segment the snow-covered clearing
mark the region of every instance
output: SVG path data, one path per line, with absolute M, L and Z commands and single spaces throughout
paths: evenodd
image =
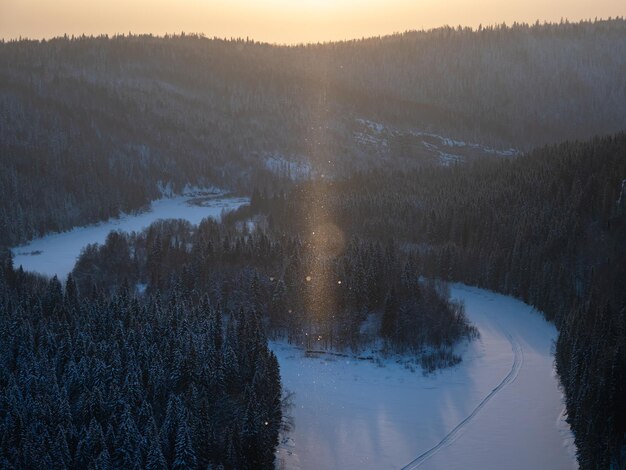
M 305 358 L 302 350 L 280 342 L 270 344 L 280 362 L 283 386 L 294 392 L 295 429 L 278 450 L 278 468 L 326 469 L 376 469 L 399 468 L 452 469 L 576 469 L 575 449 L 569 428 L 563 419 L 562 397 L 553 368 L 552 344 L 556 336 L 556 329 L 531 307 L 510 297 L 456 284 L 452 289 L 452 297 L 465 301 L 468 318 L 480 329 L 481 337 L 466 347 L 461 365 L 427 376 L 411 372 L 392 361 L 385 361 L 383 368 L 371 362 L 329 356 Z
M 424 150 L 433 157 L 438 160 L 441 165 L 446 166 L 464 162 L 470 159 L 482 156 L 489 155 L 504 157 L 513 157 L 522 154 L 519 150 L 513 148 L 505 149 L 499 149 L 472 142 L 468 142 L 417 129 L 398 128 L 358 117 L 355 121 L 358 125 L 353 131 L 354 140 L 361 145 L 377 147 L 381 152 L 391 148 L 389 139 L 405 138 L 403 145 L 407 145 L 406 138 L 410 136 L 415 140 L 408 145 L 415 145 L 420 143 Z
M 75 262 L 81 251 L 87 245 L 93 243 L 103 243 L 110 231 L 115 230 L 129 232 L 142 230 L 158 219 L 184 219 L 194 224 L 198 224 L 201 220 L 207 217 L 219 218 L 223 210 L 233 210 L 249 202 L 248 198 L 208 197 L 202 192 L 186 191 L 184 195 L 173 197 L 165 197 L 152 202 L 149 211 L 134 215 L 126 215 L 97 224 L 75 228 L 67 232 L 55 233 L 36 239 L 25 245 L 13 248 L 14 264 L 16 268 L 21 265 L 24 270 L 37 272 L 50 276 L 56 275 L 61 279 L 65 279 L 74 266 Z

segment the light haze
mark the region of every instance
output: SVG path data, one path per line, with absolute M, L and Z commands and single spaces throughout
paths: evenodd
M 210 0 L 108 0 L 0 0 L 0 37 L 7 39 L 22 37 L 47 38 L 63 35 L 134 33 L 149 33 L 158 34 L 187 32 L 202 33 L 210 37 L 247 37 L 261 41 L 287 44 L 349 39 L 380 35 L 418 29 L 428 29 L 444 25 L 476 26 L 502 23 L 546 21 L 557 22 L 565 18 L 570 21 L 626 15 L 626 3 L 622 0 L 554 0 L 547 2 L 543 0 L 412 0 L 231 0 L 223 3 Z

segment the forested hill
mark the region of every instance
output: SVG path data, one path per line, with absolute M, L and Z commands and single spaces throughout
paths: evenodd
M 14 244 L 49 231 L 100 220 L 124 210 L 136 209 L 158 195 L 157 181 L 172 182 L 177 190 L 188 182 L 242 188 L 264 184 L 277 174 L 286 180 L 314 174 L 335 175 L 370 166 L 416 167 L 439 161 L 470 160 L 479 155 L 513 147 L 526 149 L 538 144 L 626 129 L 626 21 L 618 19 L 574 24 L 500 26 L 473 30 L 448 28 L 354 41 L 316 45 L 284 47 L 239 40 L 228 41 L 187 35 L 160 38 L 149 36 L 59 38 L 43 42 L 25 40 L 0 43 L 0 244 Z

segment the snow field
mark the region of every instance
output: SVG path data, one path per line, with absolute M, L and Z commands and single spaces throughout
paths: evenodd
M 278 449 L 278 468 L 297 469 L 360 469 L 413 468 L 436 469 L 577 469 L 571 432 L 563 419 L 562 397 L 553 368 L 552 344 L 557 330 L 531 307 L 510 297 L 462 285 L 453 285 L 452 297 L 465 301 L 468 318 L 480 329 L 481 338 L 463 346 L 463 362 L 458 366 L 427 376 L 409 371 L 392 360 L 385 361 L 382 368 L 371 362 L 325 356 L 306 358 L 303 350 L 281 342 L 270 344 L 280 362 L 283 387 L 295 393 L 293 414 L 296 426 L 288 441 Z

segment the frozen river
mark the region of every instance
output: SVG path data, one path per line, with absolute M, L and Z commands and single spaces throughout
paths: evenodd
M 465 301 L 467 317 L 479 328 L 481 337 L 465 347 L 462 364 L 426 377 L 389 360 L 382 367 L 371 362 L 330 356 L 306 358 L 303 351 L 283 343 L 271 343 L 279 359 L 283 386 L 295 393 L 295 429 L 290 439 L 279 447 L 279 464 L 288 469 L 401 469 L 540 469 L 577 469 L 572 435 L 562 415 L 563 403 L 553 365 L 552 345 L 557 334 L 556 329 L 531 307 L 510 297 L 461 285 L 454 285 L 451 290 L 452 297 Z
M 219 219 L 223 211 L 233 210 L 249 202 L 249 198 L 215 197 L 202 197 L 202 203 L 198 203 L 198 194 L 189 194 L 170 198 L 163 198 L 152 202 L 150 210 L 134 215 L 126 215 L 93 225 L 78 227 L 66 232 L 52 234 L 36 239 L 25 245 L 13 248 L 14 264 L 16 268 L 21 265 L 24 270 L 37 272 L 50 276 L 56 275 L 63 280 L 73 268 L 76 261 L 81 251 L 87 244 L 104 242 L 109 232 L 113 230 L 119 230 L 127 232 L 142 230 L 158 219 L 184 219 L 194 224 L 198 224 L 203 218 L 210 217 Z

